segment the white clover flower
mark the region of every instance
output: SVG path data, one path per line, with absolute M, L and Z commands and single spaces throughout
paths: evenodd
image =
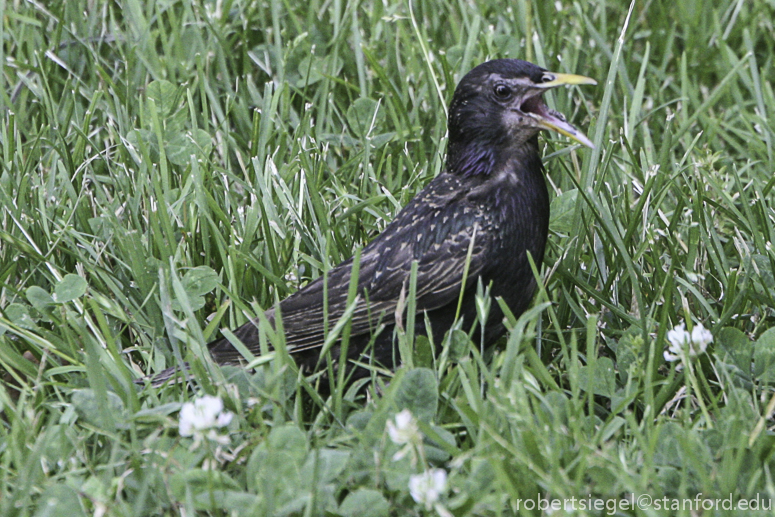
M 410 494 L 417 503 L 424 504 L 427 510 L 430 510 L 446 490 L 447 484 L 447 472 L 443 469 L 430 469 L 420 474 L 410 476 L 409 483 Z
M 695 325 L 691 333 L 685 330 L 685 323 L 681 323 L 667 333 L 667 339 L 669 343 L 668 350 L 664 351 L 663 355 L 665 360 L 669 362 L 680 361 L 684 361 L 684 354 L 686 354 L 686 358 L 690 359 L 699 355 L 706 351 L 708 344 L 712 342 L 713 337 L 709 330 L 705 329 L 703 325 L 699 323 Z M 683 365 L 679 364 L 676 368 L 678 370 L 682 369 Z
M 704 328 L 702 324 L 698 324 L 694 326 L 691 335 L 691 341 L 693 345 L 693 350 L 695 350 L 695 356 L 706 351 L 708 345 L 713 341 L 713 337 L 710 331 Z
M 233 413 L 223 410 L 223 401 L 218 397 L 206 395 L 192 402 L 184 403 L 180 411 L 179 432 L 180 436 L 194 436 L 196 446 L 204 437 L 222 444 L 228 443 L 228 436 L 218 435 L 216 429 L 227 426 L 233 418 Z
M 401 445 L 416 442 L 420 436 L 417 424 L 410 410 L 406 409 L 396 414 L 395 421 L 388 419 L 386 427 L 391 440 L 395 443 Z
M 680 360 L 684 345 L 691 341 L 691 335 L 685 330 L 685 323 L 682 323 L 666 333 L 669 344 L 668 350 L 663 353 L 665 360 L 669 362 Z
M 419 430 L 417 423 L 410 410 L 405 409 L 395 415 L 395 420 L 387 420 L 386 427 L 389 436 L 392 442 L 399 445 L 405 446 L 392 457 L 393 461 L 399 460 L 412 451 L 413 446 L 422 443 L 422 436 Z

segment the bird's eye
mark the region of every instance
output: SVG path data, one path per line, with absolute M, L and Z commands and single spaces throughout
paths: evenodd
M 546 82 L 550 82 L 555 80 L 555 76 L 554 76 L 551 74 L 544 74 L 542 77 L 541 82 L 546 83 Z
M 497 97 L 501 99 L 508 99 L 512 95 L 512 91 L 510 87 L 504 84 L 497 84 L 494 88 L 494 92 Z

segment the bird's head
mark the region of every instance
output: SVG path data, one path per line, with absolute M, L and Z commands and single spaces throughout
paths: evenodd
M 458 84 L 449 109 L 448 127 L 449 131 L 448 164 L 451 170 L 466 175 L 489 174 L 500 157 L 525 149 L 529 152 L 528 145 L 535 149 L 534 138 L 540 130 L 546 129 L 555 131 L 589 147 L 593 147 L 592 142 L 582 133 L 566 121 L 563 115 L 548 108 L 541 96 L 548 90 L 563 85 L 597 84 L 593 79 L 577 75 L 553 73 L 526 61 L 514 59 L 499 59 L 486 62 L 474 68 Z

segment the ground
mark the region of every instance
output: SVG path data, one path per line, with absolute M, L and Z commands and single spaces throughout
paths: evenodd
M 0 515 L 444 515 L 716 515 L 732 508 L 737 514 L 769 516 L 773 497 L 775 381 L 775 180 L 774 3 L 763 0 L 744 1 L 616 2 L 475 2 L 280 1 L 68 0 L 68 2 L 2 2 L 0 98 L 0 198 Z M 544 287 L 496 350 L 479 350 L 480 334 L 461 327 L 444 336 L 445 352 L 435 357 L 426 339 L 398 336 L 404 367 L 358 391 L 331 375 L 330 396 L 321 397 L 281 354 L 253 373 L 209 364 L 202 346 L 221 329 L 234 328 L 348 257 L 377 234 L 443 166 L 447 106 L 457 81 L 474 65 L 494 57 L 524 58 L 552 70 L 597 78 L 598 87 L 560 89 L 546 97 L 596 144 L 592 151 L 551 133 L 540 137 L 553 209 L 545 261 L 535 267 Z M 132 381 L 184 360 L 193 361 L 193 382 L 156 388 Z M 195 433 L 181 407 L 208 394 L 223 401 Z M 713 337 L 707 348 L 688 344 L 701 324 Z

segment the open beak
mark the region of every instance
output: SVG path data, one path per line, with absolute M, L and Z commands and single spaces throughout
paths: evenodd
M 594 149 L 593 143 L 580 131 L 567 122 L 564 115 L 548 108 L 539 94 L 524 101 L 520 109 L 535 120 L 539 127 L 557 132 L 570 138 L 590 148 Z M 547 72 L 544 75 L 545 82 L 533 85 L 537 89 L 547 89 L 554 88 L 564 85 L 594 85 L 598 83 L 593 79 L 578 75 Z
M 597 85 L 597 80 L 583 76 L 571 74 L 565 74 L 549 72 L 545 72 L 544 78 L 549 80 L 536 85 L 536 87 L 543 88 L 552 88 L 564 85 Z

